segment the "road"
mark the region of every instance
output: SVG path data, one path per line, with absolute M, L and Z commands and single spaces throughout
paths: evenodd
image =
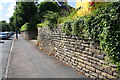
M 1 40 L 2 43 L 0 43 L 0 64 L 1 68 L 0 66 L 1 70 L 0 68 L 1 75 L 0 73 L 0 78 L 5 74 L 5 70 L 7 63 L 8 55 L 9 55 L 12 42 L 13 36 L 12 36 L 7 40 Z
M 35 46 L 33 43 L 28 40 L 23 39 L 20 35 L 18 40 L 14 40 L 14 44 L 11 58 L 11 61 L 8 74 L 8 78 L 87 78 L 83 75 L 80 75 L 76 74 L 76 71 L 70 67 L 63 64 L 63 63 L 51 56 L 49 56 L 38 48 L 36 47 Z

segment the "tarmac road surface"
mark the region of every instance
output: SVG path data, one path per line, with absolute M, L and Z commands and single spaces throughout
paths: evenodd
M 17 41 L 15 38 L 14 42 L 12 54 L 11 59 L 11 61 L 8 74 L 8 78 L 86 78 L 86 76 L 78 74 L 76 74 L 76 71 L 70 67 L 69 66 L 65 66 L 63 63 L 51 56 L 49 56 L 45 53 L 36 47 L 35 46 L 31 41 L 27 40 L 26 40 L 20 36 L 19 35 L 19 39 Z
M 12 41 L 13 37 L 12 35 L 9 39 L 5 40 L 0 40 L 0 78 L 2 78 L 5 73 L 5 68 L 6 70 L 8 56 L 10 52 Z

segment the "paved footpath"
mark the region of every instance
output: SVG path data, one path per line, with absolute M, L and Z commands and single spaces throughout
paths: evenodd
M 23 39 L 20 35 L 18 40 L 15 39 L 14 42 L 13 49 L 11 57 L 11 62 L 9 68 L 8 74 L 8 78 L 87 78 L 84 75 L 76 74 L 76 71 L 70 67 L 69 66 L 65 66 L 63 63 L 56 59 L 51 56 L 49 56 L 45 53 L 36 47 L 35 46 L 31 41 Z

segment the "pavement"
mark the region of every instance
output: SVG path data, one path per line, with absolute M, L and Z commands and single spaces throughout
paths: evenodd
M 87 78 L 86 76 L 79 74 L 75 74 L 77 73 L 74 69 L 69 66 L 64 65 L 64 64 L 52 56 L 47 55 L 46 53 L 42 51 L 34 45 L 35 44 L 28 40 L 26 40 L 22 37 L 19 34 L 19 39 L 15 39 L 14 42 L 12 51 L 11 56 L 9 68 L 8 73 L 8 78 Z

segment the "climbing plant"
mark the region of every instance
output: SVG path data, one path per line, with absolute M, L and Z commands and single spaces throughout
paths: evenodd
M 100 6 L 98 6 L 99 8 L 91 14 L 86 16 L 80 17 L 76 20 L 75 20 L 71 23 L 74 25 L 70 25 L 69 26 L 70 22 L 65 22 L 64 26 L 62 30 L 63 30 L 63 32 L 71 34 L 77 34 L 78 36 L 81 35 L 86 37 L 90 37 L 95 40 L 98 40 L 100 42 L 100 46 L 102 50 L 106 53 L 107 59 L 110 63 L 113 63 L 117 65 L 118 66 L 118 70 L 120 70 L 120 2 L 114 2 L 112 3 L 108 2 L 110 3 L 105 3 L 104 7 Z

